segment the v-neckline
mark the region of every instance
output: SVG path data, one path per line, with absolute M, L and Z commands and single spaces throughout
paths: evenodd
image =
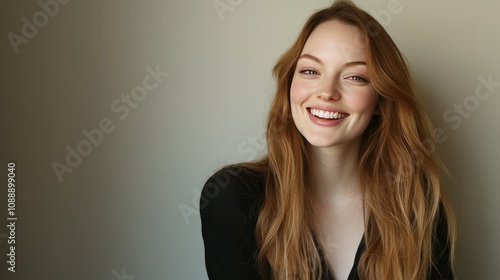
M 357 271 L 358 264 L 362 253 L 365 251 L 365 246 L 364 234 L 357 249 L 352 268 L 347 279 L 348 280 L 358 280 L 359 278 Z M 322 280 L 335 280 L 327 264 L 322 251 L 317 241 L 316 240 L 316 245 L 319 255 L 320 255 L 321 263 L 323 270 L 322 275 Z

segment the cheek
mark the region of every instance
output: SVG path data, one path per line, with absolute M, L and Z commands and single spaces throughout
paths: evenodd
M 378 99 L 378 94 L 374 91 L 369 91 L 371 92 L 367 92 L 360 94 L 355 94 L 351 101 L 351 104 L 353 104 L 353 109 L 356 111 L 362 112 L 366 112 L 371 114 L 375 111 Z
M 293 78 L 290 90 L 290 99 L 291 105 L 300 105 L 308 99 L 309 99 L 310 95 L 311 89 L 303 83 L 300 82 Z

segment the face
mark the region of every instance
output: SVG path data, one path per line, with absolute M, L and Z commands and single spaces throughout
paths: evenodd
M 341 147 L 354 143 L 358 143 L 376 110 L 378 95 L 371 83 L 366 64 L 366 49 L 362 40 L 363 36 L 359 30 L 355 27 L 336 20 L 321 23 L 312 33 L 307 41 L 298 60 L 290 90 L 290 98 L 292 117 L 297 128 L 310 144 L 316 147 Z

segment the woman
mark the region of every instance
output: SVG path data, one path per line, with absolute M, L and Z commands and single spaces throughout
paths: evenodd
M 330 7 L 315 13 L 309 18 L 295 43 L 280 58 L 273 70 L 277 83 L 276 95 L 271 106 L 267 124 L 268 154 L 260 161 L 226 167 L 212 176 L 204 186 L 203 195 L 209 199 L 200 207 L 207 271 L 210 279 L 335 279 L 340 280 L 349 279 L 454 279 L 452 267 L 454 253 L 455 227 L 453 212 L 441 186 L 438 161 L 427 145 L 431 139 L 429 122 L 416 99 L 409 72 L 403 56 L 382 26 L 372 17 L 348 1 L 337 1 Z

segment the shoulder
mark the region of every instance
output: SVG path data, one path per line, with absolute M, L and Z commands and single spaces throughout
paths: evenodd
M 259 193 L 263 191 L 264 175 L 260 172 L 251 170 L 247 168 L 238 166 L 233 166 L 229 167 L 226 167 L 214 173 L 207 181 L 205 185 L 204 191 L 215 191 L 208 188 L 213 188 L 212 184 L 216 184 L 219 190 L 226 189 L 226 187 L 239 189 L 241 191 Z
M 246 212 L 259 206 L 264 192 L 265 182 L 264 175 L 259 172 L 250 170 L 243 167 L 234 166 L 221 169 L 212 175 L 206 182 L 203 188 L 200 201 L 200 211 L 202 215 L 210 213 L 224 211 L 226 218 L 228 215 L 228 211 Z
M 200 206 L 202 236 L 204 240 L 206 269 L 210 279 L 260 279 L 255 258 L 259 249 L 255 239 L 255 229 L 262 199 L 265 182 L 263 174 L 240 167 L 228 167 L 218 171 L 209 178 L 205 184 L 201 195 Z

